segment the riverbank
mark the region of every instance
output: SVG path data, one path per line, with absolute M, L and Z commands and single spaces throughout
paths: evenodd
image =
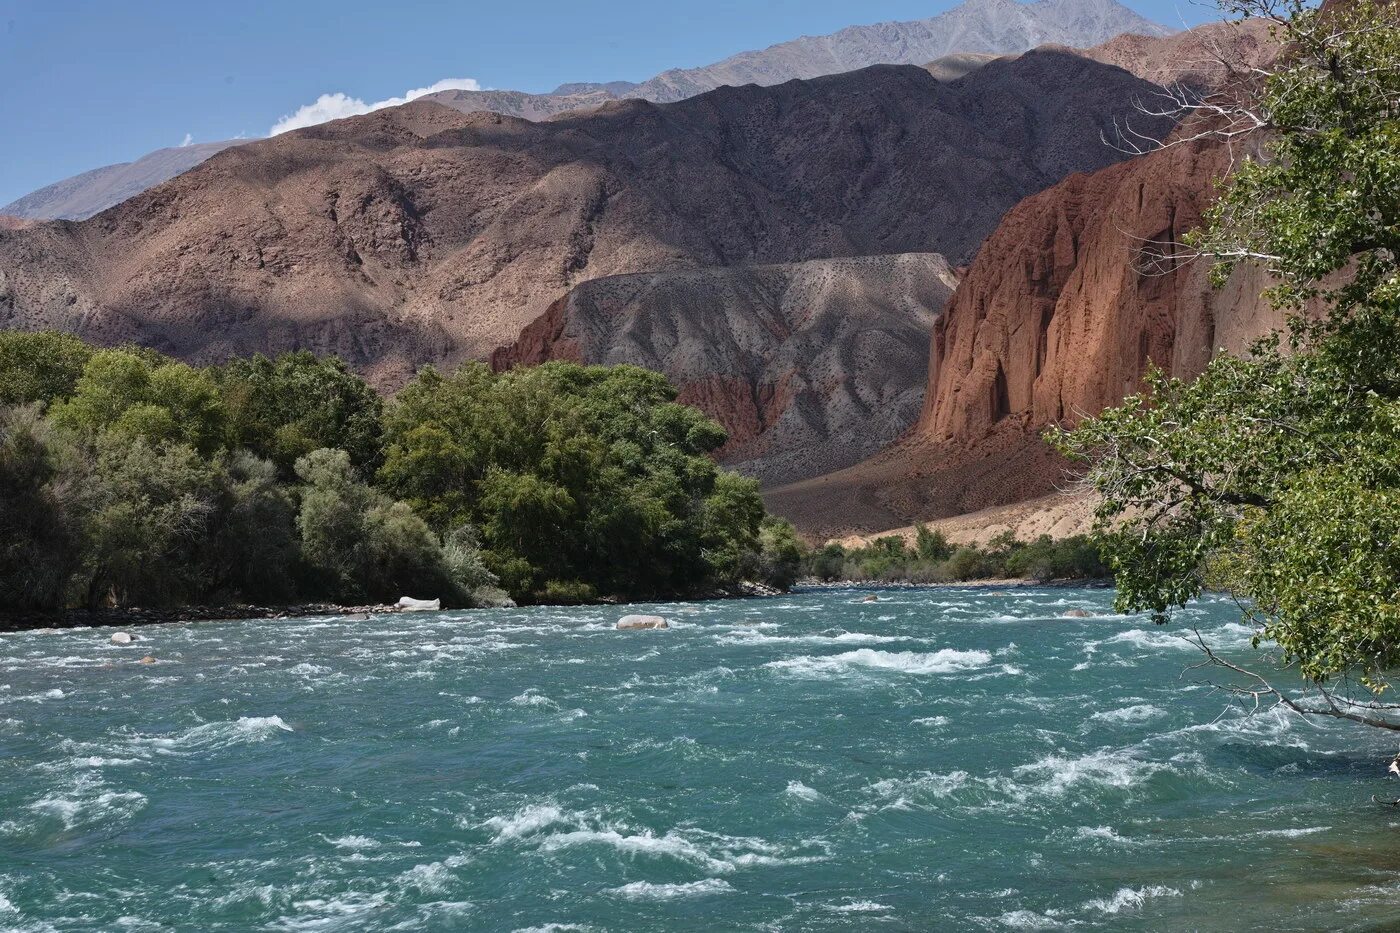
M 364 621 L 373 616 L 405 615 L 415 612 L 392 605 L 359 605 L 351 606 L 318 603 L 279 607 L 267 607 L 240 605 L 217 607 L 189 607 L 173 609 L 111 608 L 92 610 L 76 609 L 57 614 L 0 612 L 0 634 L 48 629 L 109 628 L 139 627 L 197 622 L 257 620 L 271 621 L 314 618 L 344 618 L 348 620 Z M 919 583 L 864 581 L 798 581 L 791 593 L 849 590 L 874 592 L 895 590 L 978 589 L 1016 590 L 1030 588 L 1063 588 L 1112 589 L 1112 579 L 1039 582 L 1031 579 L 995 579 L 982 581 Z M 711 593 L 678 602 L 703 602 L 773 598 L 787 594 L 757 583 L 722 592 Z M 597 605 L 619 606 L 628 605 L 619 601 L 601 601 Z M 474 607 L 500 610 L 513 606 Z
M 129 608 L 73 609 L 57 614 L 37 613 L 0 612 L 0 633 L 55 629 L 139 627 L 185 623 L 254 620 L 285 620 L 315 618 L 344 618 L 348 620 L 365 621 L 374 616 L 402 615 L 422 612 L 391 605 L 345 605 L 315 603 L 278 607 L 242 605 L 164 609 Z M 780 591 L 762 584 L 750 583 L 673 600 L 679 602 L 699 602 L 769 598 L 784 594 Z M 471 609 L 516 609 L 513 601 L 498 605 L 476 606 Z M 600 600 L 595 605 L 618 606 L 628 605 L 620 600 Z
M 58 614 L 0 612 L 0 632 L 14 632 L 44 629 L 61 629 L 140 626 L 209 621 L 227 621 L 251 619 L 274 620 L 327 617 L 354 617 L 384 614 L 399 614 L 407 611 L 391 605 L 345 606 L 326 604 L 309 604 L 287 607 L 230 606 L 220 607 L 188 607 L 177 609 L 126 609 L 68 610 Z

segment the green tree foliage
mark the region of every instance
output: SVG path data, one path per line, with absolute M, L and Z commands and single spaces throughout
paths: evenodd
M 215 509 L 204 546 L 198 555 L 203 567 L 201 600 L 220 604 L 250 598 L 263 602 L 282 603 L 296 598 L 299 591 L 297 576 L 300 559 L 300 545 L 295 522 L 297 507 L 295 491 L 282 483 L 275 465 L 243 449 L 221 457 L 218 487 L 215 494 Z
M 272 359 L 262 355 L 231 360 L 214 373 L 227 414 L 227 442 L 230 447 L 245 449 L 276 464 L 285 477 L 291 477 L 296 460 L 315 450 L 329 448 L 345 450 L 355 467 L 370 474 L 379 467 L 382 399 L 338 358 L 322 358 L 303 351 L 285 354 Z
M 294 468 L 304 484 L 297 521 L 304 559 L 318 579 L 318 589 L 343 602 L 388 601 L 406 593 L 458 593 L 464 588 L 451 577 L 440 540 L 406 503 L 393 501 L 361 480 L 346 451 L 322 448 L 299 459 Z
M 1262 155 L 1242 162 L 1194 244 L 1219 260 L 1217 280 L 1242 261 L 1262 264 L 1279 282 L 1269 297 L 1292 317 L 1287 337 L 1261 341 L 1245 359 L 1221 357 L 1191 384 L 1152 373 L 1142 394 L 1056 438 L 1063 449 L 1092 463 L 1089 478 L 1102 496 L 1099 518 L 1125 610 L 1152 609 L 1162 622 L 1210 583 L 1225 585 L 1250 601 L 1261 639 L 1275 642 L 1306 677 L 1318 685 L 1354 675 L 1380 692 L 1400 657 L 1400 565 L 1394 544 L 1400 527 L 1400 7 L 1363 0 L 1319 12 L 1296 5 L 1239 7 L 1274 18 L 1288 57 L 1243 106 L 1230 109 L 1232 126 L 1262 126 Z M 1326 313 L 1304 315 L 1306 302 Z
M 524 598 L 564 603 L 622 596 L 666 596 L 702 593 L 755 578 L 787 586 L 801 563 L 801 549 L 789 525 L 767 519 L 754 482 L 720 470 L 710 456 L 724 441 L 723 431 L 695 410 L 675 403 L 675 391 L 661 375 L 637 369 L 553 365 L 500 377 L 474 364 L 448 377 L 427 369 L 389 407 L 341 362 L 301 353 L 244 359 L 201 370 L 139 348 L 98 350 L 54 333 L 0 335 L 0 606 L 52 610 L 68 605 L 173 606 L 195 603 L 281 603 L 294 600 L 385 601 L 404 595 L 442 598 L 449 607 L 508 601 L 502 586 Z
M 951 557 L 954 549 L 942 532 L 929 529 L 925 524 L 916 525 L 915 550 L 919 560 L 926 562 L 933 563 L 944 561 Z
M 98 442 L 90 484 L 82 493 L 81 506 L 85 512 L 83 565 L 79 571 L 80 589 L 87 605 L 169 605 L 193 601 L 201 590 L 198 564 L 185 556 L 199 547 L 214 509 L 219 477 L 217 467 L 199 456 L 195 449 L 183 443 L 153 444 L 144 437 L 129 438 L 110 432 Z
M 74 488 L 82 480 L 69 467 L 67 446 L 34 405 L 18 408 L 0 408 L 0 605 L 19 610 L 52 610 L 62 605 L 69 580 L 79 559 L 81 527 L 74 509 Z
M 224 424 L 224 412 L 215 382 L 207 372 L 142 351 L 114 350 L 95 353 L 87 362 L 70 395 L 52 405 L 53 418 L 61 426 L 92 438 L 108 432 L 127 444 L 142 439 L 153 445 L 180 442 L 207 456 L 220 448 Z
M 738 581 L 748 557 L 761 549 L 759 534 L 764 512 L 754 483 L 720 472 L 709 455 L 724 442 L 723 430 L 695 410 L 675 403 L 675 390 L 663 376 L 631 367 L 602 368 L 555 363 L 493 376 L 484 366 L 470 365 L 447 377 L 428 369 L 400 393 L 385 415 L 388 444 L 379 481 L 442 532 L 466 523 L 479 529 L 488 566 L 516 598 L 538 600 L 565 593 L 637 597 L 689 592 Z
M 921 584 L 967 582 L 995 579 L 1026 579 L 1044 583 L 1059 580 L 1102 580 L 1111 575 L 1100 557 L 1097 545 L 1085 535 L 1053 540 L 1047 535 L 1028 543 L 1019 542 L 1009 532 L 999 536 L 985 547 L 951 545 L 942 534 L 918 525 L 912 550 L 901 537 L 889 536 L 876 539 L 866 546 L 848 549 L 836 541 L 806 555 L 803 560 L 805 575 L 826 582 L 847 581 Z
M 806 552 L 791 523 L 783 519 L 768 517 L 762 523 L 759 534 L 759 549 L 756 556 L 757 565 L 750 577 L 782 590 L 789 589 L 801 577 Z
M 70 394 L 94 350 L 73 335 L 50 332 L 0 332 L 0 406 L 13 406 L 31 403 L 47 403 Z

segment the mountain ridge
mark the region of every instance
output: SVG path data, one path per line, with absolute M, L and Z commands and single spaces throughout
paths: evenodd
M 887 66 L 771 87 L 724 88 L 672 105 L 629 100 L 538 124 L 488 113 L 463 114 L 424 100 L 226 150 L 196 169 L 91 219 L 0 234 L 0 325 L 74 330 L 102 342 L 139 341 L 200 363 L 239 353 L 303 348 L 339 354 L 385 386 L 397 385 L 420 364 L 486 357 L 583 281 L 615 275 L 903 253 L 941 253 L 953 264 L 966 263 L 1006 209 L 1070 171 L 1098 168 L 1122 157 L 1102 145 L 1101 135 L 1154 88 L 1119 69 L 1053 49 L 989 63 L 961 80 L 944 84 L 916 66 Z
M 805 37 L 759 50 L 742 52 L 712 65 L 668 70 L 645 82 L 587 82 L 564 84 L 547 95 L 509 90 L 443 91 L 427 97 L 464 112 L 484 110 L 537 121 L 627 97 L 671 103 L 721 86 L 753 83 L 768 86 L 794 79 L 818 77 L 880 64 L 923 65 L 952 53 L 1017 54 L 1047 43 L 1086 48 L 1125 31 L 1157 35 L 1171 32 L 1112 0 L 1040 0 L 1026 5 L 1010 0 L 968 0 L 960 6 L 923 20 L 848 27 L 827 36 Z M 242 143 L 239 139 L 152 152 L 131 162 L 101 167 L 40 188 L 0 208 L 0 212 L 32 220 L 83 220 L 194 167 L 224 148 Z M 1011 27 L 999 28 L 992 18 L 996 13 L 1019 21 Z M 942 22 L 951 36 L 939 39 L 933 24 Z M 1043 11 L 1048 20 L 1041 28 L 1029 22 Z

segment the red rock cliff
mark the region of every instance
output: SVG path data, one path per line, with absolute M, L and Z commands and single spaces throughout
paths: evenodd
M 1008 214 L 982 250 L 933 331 L 929 390 L 918 432 L 933 440 L 963 445 L 974 443 L 1008 419 L 1031 431 L 1096 413 L 1137 389 L 1150 361 L 1180 377 L 1196 375 L 1217 351 L 1243 351 L 1252 340 L 1279 325 L 1280 319 L 1258 297 L 1264 283 L 1256 272 L 1241 271 L 1223 289 L 1213 290 L 1206 280 L 1207 262 L 1186 260 L 1181 238 L 1202 223 L 1202 213 L 1214 196 L 1214 180 L 1228 172 L 1230 154 L 1219 144 L 1201 142 L 1180 145 L 1090 174 L 1080 174 L 1022 202 Z

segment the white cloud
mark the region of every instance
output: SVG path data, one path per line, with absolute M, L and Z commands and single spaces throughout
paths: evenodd
M 194 141 L 193 135 L 187 132 L 184 137 L 183 141 L 179 144 L 181 148 L 190 146 Z
M 302 106 L 292 114 L 284 115 L 269 131 L 270 136 L 334 120 L 367 113 L 388 107 L 398 106 L 428 94 L 448 90 L 481 90 L 480 82 L 469 78 L 441 80 L 428 87 L 413 89 L 398 97 L 393 97 L 373 103 L 368 103 L 340 92 L 322 95 L 313 103 Z

